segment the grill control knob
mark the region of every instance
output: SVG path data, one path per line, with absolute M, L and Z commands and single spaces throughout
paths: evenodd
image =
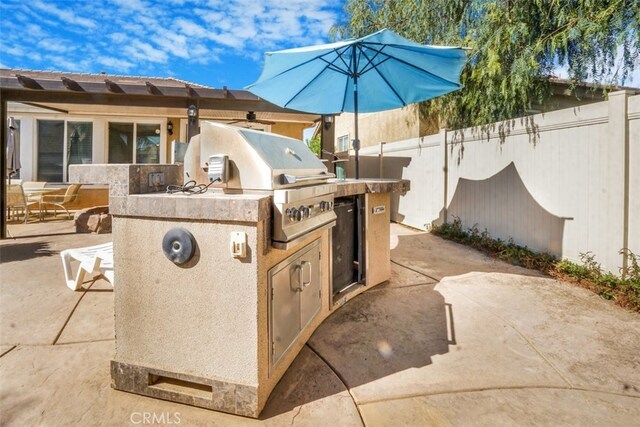
M 286 216 L 288 217 L 291 222 L 295 221 L 297 216 L 298 212 L 296 208 L 288 208 L 285 212 Z
M 299 209 L 293 209 L 295 212 L 295 220 L 297 221 L 301 221 L 303 216 L 302 211 Z
M 309 208 L 305 206 L 301 206 L 299 209 L 301 216 L 302 219 L 309 218 L 310 214 Z
M 321 201 L 320 203 L 320 207 L 321 211 L 328 211 L 332 209 L 332 203 L 327 201 Z

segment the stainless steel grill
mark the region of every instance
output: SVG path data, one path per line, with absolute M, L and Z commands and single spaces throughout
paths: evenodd
M 208 184 L 213 178 L 221 181 L 211 184 L 227 193 L 248 192 L 266 192 L 272 195 L 273 205 L 272 220 L 272 243 L 274 247 L 286 249 L 305 237 L 308 233 L 335 225 L 336 214 L 332 211 L 336 185 L 326 182 L 334 176 L 303 142 L 279 135 L 211 122 L 201 122 L 201 134 L 192 139 L 185 155 L 185 181 L 194 180 L 198 183 Z

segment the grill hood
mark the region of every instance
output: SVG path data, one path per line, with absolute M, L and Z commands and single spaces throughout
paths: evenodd
M 208 184 L 207 170 L 210 156 L 219 155 L 228 156 L 228 181 L 221 186 L 229 190 L 271 190 L 291 188 L 307 185 L 323 183 L 334 175 L 329 173 L 324 165 L 302 141 L 274 134 L 217 123 L 203 121 L 201 125 L 201 133 L 190 141 L 184 159 L 185 181 L 193 179 L 200 183 Z

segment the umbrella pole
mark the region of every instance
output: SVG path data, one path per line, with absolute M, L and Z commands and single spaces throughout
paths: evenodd
M 357 259 L 358 263 L 357 278 L 357 283 L 363 283 L 365 279 L 365 275 L 363 237 L 363 208 L 362 204 L 363 200 L 363 196 L 356 196 L 356 220 L 357 252 Z M 354 72 L 354 124 L 355 128 L 353 145 L 355 152 L 355 178 L 359 179 L 360 175 L 359 170 L 359 155 L 360 143 L 358 133 L 358 92 L 357 85 L 358 77 L 356 72 Z M 355 47 L 354 49 L 354 70 L 358 69 L 355 64 Z
M 357 74 L 354 78 L 354 120 L 355 132 L 353 144 L 353 147 L 355 151 L 355 178 L 359 179 L 360 175 L 359 170 L 359 155 L 360 143 L 358 133 L 358 101 L 357 78 Z

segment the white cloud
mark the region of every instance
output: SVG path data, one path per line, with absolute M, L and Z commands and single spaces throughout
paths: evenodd
M 122 43 L 127 41 L 128 40 L 128 36 L 124 33 L 118 32 L 110 34 L 107 36 L 112 42 L 117 43 Z
M 42 11 L 58 18 L 71 26 L 80 26 L 89 29 L 93 29 L 97 27 L 96 22 L 92 19 L 79 16 L 69 10 L 61 9 L 50 3 L 45 3 L 39 0 L 34 1 L 30 5 Z M 72 5 L 75 3 L 67 3 Z
M 112 4 L 113 3 L 120 8 L 133 11 L 142 11 L 147 10 L 150 6 L 143 1 L 139 0 L 112 0 Z
M 188 36 L 194 36 L 200 38 L 206 37 L 207 33 L 206 29 L 198 24 L 183 18 L 178 18 L 175 22 L 175 24 L 179 30 L 184 34 Z
M 75 60 L 66 56 L 51 56 L 47 58 L 47 61 L 57 66 L 57 69 L 60 70 L 76 72 L 81 72 L 86 69 L 89 64 L 87 60 Z
M 167 53 L 161 50 L 155 48 L 148 43 L 139 40 L 134 40 L 129 46 L 124 47 L 124 53 L 131 56 L 134 59 L 138 61 L 146 61 L 163 63 L 167 61 Z
M 147 0 L 107 0 L 83 2 L 62 0 L 0 0 L 0 13 L 11 12 L 12 19 L 3 21 L 0 39 L 0 58 L 4 64 L 17 68 L 69 70 L 96 73 L 106 68 L 119 72 L 141 75 L 167 75 L 186 66 L 191 79 L 196 80 L 193 70 L 207 70 L 205 65 L 229 61 L 239 57 L 256 62 L 255 69 L 259 69 L 264 52 L 325 41 L 329 27 L 338 19 L 336 5 L 344 0 L 271 0 L 267 1 L 243 0 L 166 0 L 162 2 L 151 2 Z M 219 67 L 214 73 L 222 79 Z M 204 80 L 211 74 L 207 71 Z
M 112 69 L 118 72 L 127 72 L 133 68 L 135 64 L 129 61 L 111 57 L 105 56 L 99 56 L 96 60 L 99 64 L 103 65 Z
M 45 38 L 38 42 L 37 45 L 38 48 L 53 52 L 59 53 L 63 53 L 71 49 L 68 42 L 64 40 L 62 40 L 51 38 Z

